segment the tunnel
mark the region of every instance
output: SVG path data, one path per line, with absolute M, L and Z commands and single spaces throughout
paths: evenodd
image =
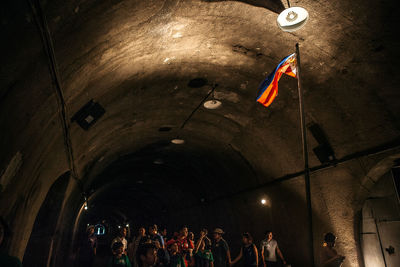
M 2 59 L 0 75 L 0 117 L 1 137 L 0 166 L 0 216 L 11 231 L 1 246 L 2 254 L 19 259 L 23 266 L 76 266 L 81 237 L 89 225 L 94 225 L 99 245 L 94 266 L 104 266 L 111 254 L 110 243 L 123 226 L 128 229 L 128 240 L 136 235 L 139 228 L 155 224 L 167 230 L 169 238 L 184 225 L 198 237 L 200 229 L 222 228 L 233 258 L 238 255 L 242 245 L 242 233 L 250 232 L 258 248 L 267 230 L 271 230 L 289 266 L 322 266 L 321 253 L 325 234 L 331 232 L 337 236 L 335 249 L 345 257 L 342 267 L 399 266 L 400 262 L 400 103 L 400 77 L 397 73 L 399 44 L 397 36 L 399 9 L 396 0 L 368 1 L 186 0 L 76 0 L 72 1 L 20 0 L 5 0 L 1 7 Z M 282 76 L 279 82 L 279 93 L 267 108 L 256 101 L 259 86 L 284 58 L 296 52 L 299 77 Z M 305 25 L 297 31 L 285 32 L 277 24 L 277 15 L 294 5 L 308 10 L 309 17 Z

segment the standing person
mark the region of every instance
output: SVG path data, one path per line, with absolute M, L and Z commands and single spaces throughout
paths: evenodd
M 229 247 L 227 243 L 222 237 L 224 233 L 222 229 L 218 228 L 216 228 L 213 232 L 213 241 L 211 249 L 213 255 L 214 261 L 214 267 L 226 267 L 231 264 L 231 257 Z
M 192 260 L 192 253 L 194 248 L 194 244 L 193 243 L 188 237 L 188 229 L 186 226 L 182 226 L 184 227 L 181 227 L 179 235 L 177 241 L 178 241 L 179 249 L 180 254 L 184 257 L 186 265 L 187 267 L 189 264 Z
M 107 265 L 107 267 L 131 267 L 131 265 L 127 255 L 124 254 L 123 245 L 123 243 L 121 242 L 114 242 L 112 246 L 112 251 L 113 255 L 110 259 Z
M 188 235 L 188 239 L 194 244 L 195 243 L 195 239 L 194 234 L 193 232 L 189 232 Z
M 22 267 L 21 261 L 17 258 L 9 255 L 6 251 L 6 246 L 8 241 L 11 236 L 11 231 L 8 226 L 4 219 L 0 216 L 0 266 L 3 267 Z
M 195 265 L 197 267 L 214 267 L 214 259 L 211 250 L 211 243 L 210 239 L 205 235 L 207 235 L 207 231 L 208 230 L 204 229 L 200 232 L 200 237 L 197 243 L 194 251 Z
M 170 258 L 169 254 L 167 249 L 161 247 L 159 241 L 153 241 L 153 243 L 156 247 L 157 251 L 157 267 L 167 267 L 169 266 Z
M 127 249 L 128 243 L 126 238 L 127 234 L 127 229 L 126 227 L 122 227 L 120 230 L 119 235 L 115 238 L 113 240 L 111 244 L 111 248 L 112 248 L 114 243 L 119 242 L 121 242 L 123 245 L 123 254 L 127 255 Z
M 345 258 L 345 256 L 339 255 L 335 249 L 334 248 L 336 239 L 335 235 L 331 233 L 327 233 L 326 235 L 325 233 L 324 239 L 323 248 L 321 252 L 321 262 L 323 267 L 337 267 L 341 266 Z
M 164 243 L 168 242 L 167 241 L 167 231 L 166 227 L 161 228 L 162 230 L 160 232 L 160 233 L 164 240 Z
M 94 233 L 95 227 L 92 225 L 87 226 L 86 235 L 81 239 L 80 244 L 78 251 L 79 259 L 79 266 L 85 267 L 89 267 L 93 266 L 94 260 L 96 254 L 97 244 L 97 238 L 95 234 Z
M 172 241 L 167 244 L 170 256 L 170 263 L 169 267 L 187 267 L 185 261 L 183 257 L 179 252 L 179 248 L 178 243 L 177 241 L 172 242 Z
M 165 248 L 164 240 L 162 236 L 158 233 L 158 228 L 156 224 L 154 224 L 149 227 L 149 239 L 153 240 L 151 241 L 153 242 L 158 241 L 163 249 Z
M 243 267 L 258 267 L 258 254 L 257 247 L 254 245 L 252 236 L 248 233 L 247 232 L 242 234 L 242 239 L 243 245 L 241 248 L 240 253 L 236 258 L 236 259 L 231 262 L 232 265 L 239 261 L 243 256 L 244 262 Z
M 138 264 L 136 260 L 136 255 L 138 247 L 146 243 L 148 239 L 146 235 L 146 231 L 144 227 L 141 227 L 138 229 L 138 233 L 136 237 L 134 238 L 133 243 L 132 254 L 133 252 L 133 265 L 136 267 L 138 266 Z
M 137 262 L 139 267 L 152 267 L 156 265 L 157 261 L 157 250 L 155 244 L 151 243 L 146 243 L 144 244 L 139 246 L 138 251 L 137 249 L 136 260 Z
M 278 254 L 284 264 L 286 265 L 286 262 L 280 249 L 279 249 L 277 241 L 273 239 L 273 234 L 271 231 L 267 230 L 265 233 L 266 237 L 261 243 L 261 257 L 263 261 L 263 267 L 273 267 L 278 266 L 276 254 Z

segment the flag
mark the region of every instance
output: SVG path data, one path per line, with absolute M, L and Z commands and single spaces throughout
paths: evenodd
M 296 55 L 297 54 L 293 53 L 282 60 L 278 65 L 273 72 L 269 74 L 267 78 L 261 83 L 258 89 L 257 102 L 259 102 L 266 107 L 270 105 L 278 94 L 278 83 L 283 73 L 284 73 L 295 78 L 297 77 L 296 60 Z

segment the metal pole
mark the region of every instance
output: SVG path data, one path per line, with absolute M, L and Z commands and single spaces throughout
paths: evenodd
M 307 204 L 308 216 L 309 234 L 310 250 L 311 266 L 313 267 L 315 266 L 314 253 L 313 236 L 312 213 L 311 197 L 310 184 L 310 174 L 308 154 L 307 137 L 306 133 L 305 120 L 304 108 L 303 93 L 301 85 L 301 65 L 300 58 L 299 45 L 297 42 L 296 46 L 297 74 L 298 85 L 299 105 L 300 114 L 301 122 L 302 140 L 303 148 L 303 153 L 305 176 L 306 200 Z

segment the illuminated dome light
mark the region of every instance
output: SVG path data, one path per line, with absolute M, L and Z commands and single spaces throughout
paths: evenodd
M 261 199 L 261 203 L 262 205 L 266 205 L 267 202 L 266 199 Z
M 177 138 L 173 139 L 172 138 L 171 143 L 178 145 L 181 145 L 185 143 L 185 140 Z
M 213 99 L 213 100 L 206 101 L 204 104 L 204 107 L 208 109 L 215 109 L 219 108 L 222 104 L 221 101 Z
M 300 29 L 301 28 L 305 25 L 308 20 L 309 16 L 309 13 L 304 8 L 298 7 L 291 7 L 286 9 L 280 13 L 277 19 L 277 23 L 278 25 L 283 31 L 288 32 L 293 32 Z

